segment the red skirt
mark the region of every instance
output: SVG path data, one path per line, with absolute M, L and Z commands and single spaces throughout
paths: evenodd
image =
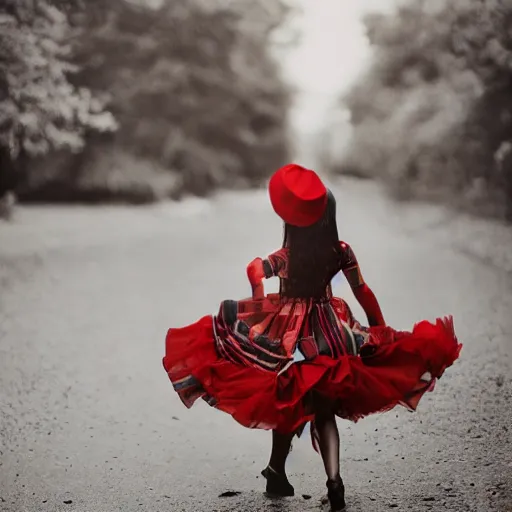
M 399 405 L 415 410 L 422 396 L 433 389 L 435 382 L 458 357 L 462 346 L 456 338 L 451 317 L 437 320 L 435 324 L 425 321 L 416 325 L 411 332 L 396 331 L 388 327 L 369 328 L 369 341 L 364 344 L 359 355 L 346 355 L 336 358 L 320 355 L 311 360 L 296 362 L 279 372 L 237 364 L 224 359 L 217 353 L 214 335 L 214 320 L 212 316 L 206 316 L 188 327 L 169 330 L 166 339 L 166 351 L 163 364 L 176 392 L 189 409 L 200 397 L 212 406 L 229 414 L 240 424 L 249 428 L 274 429 L 284 433 L 295 432 L 306 423 L 314 419 L 314 398 L 315 392 L 331 401 L 338 416 L 354 422 L 370 414 L 387 411 Z

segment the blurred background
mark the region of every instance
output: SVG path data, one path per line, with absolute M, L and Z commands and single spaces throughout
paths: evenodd
M 168 0 L 107 2 L 98 0 L 2 0 L 0 24 L 0 196 L 12 189 L 20 202 L 148 202 L 191 194 L 203 196 L 216 190 L 259 186 L 281 164 L 296 159 L 323 172 L 380 180 L 397 199 L 416 197 L 444 202 L 480 214 L 512 219 L 511 10 L 502 2 L 365 0 L 359 2 L 288 0 L 253 2 L 242 0 L 211 1 L 189 0 L 186 5 Z
M 269 205 L 265 183 L 276 169 L 292 160 L 319 171 L 336 195 L 340 237 L 350 243 L 391 327 L 409 330 L 416 321 L 452 314 L 464 348 L 461 359 L 451 368 L 413 416 L 403 410 L 366 419 L 354 426 L 341 421 L 343 471 L 350 511 L 380 512 L 388 508 L 411 511 L 510 512 L 512 500 L 512 316 L 512 3 L 499 0 L 0 0 L 0 218 L 0 334 L 0 510 L 8 512 L 143 512 L 320 511 L 324 481 L 322 463 L 307 439 L 296 443 L 287 468 L 298 495 L 281 505 L 263 499 L 260 473 L 270 446 L 269 433 L 249 431 L 203 403 L 186 412 L 161 366 L 166 329 L 185 325 L 217 310 L 220 300 L 247 296 L 250 292 L 245 270 L 248 261 L 276 250 L 282 243 L 282 224 Z M 343 279 L 336 279 L 333 287 L 364 323 L 364 314 Z M 279 285 L 269 280 L 267 291 Z

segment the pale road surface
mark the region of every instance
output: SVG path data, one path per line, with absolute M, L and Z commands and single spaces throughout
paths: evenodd
M 306 437 L 296 442 L 289 463 L 289 477 L 296 489 L 296 497 L 272 502 L 263 496 L 264 483 L 258 472 L 266 465 L 271 434 L 242 428 L 227 416 L 201 403 L 188 412 L 176 396 L 161 365 L 165 334 L 169 326 L 181 326 L 217 309 L 220 299 L 248 296 L 245 266 L 253 257 L 271 252 L 281 244 L 281 225 L 267 203 L 265 192 L 222 194 L 212 201 L 192 201 L 141 208 L 23 208 L 12 224 L 0 224 L 0 510 L 12 512 L 144 512 L 321 511 L 325 481 L 321 460 Z M 488 223 L 452 217 L 433 207 L 392 204 L 374 185 L 348 181 L 336 186 L 340 236 L 354 246 L 366 278 L 380 300 L 387 322 L 399 329 L 411 328 L 415 321 L 452 313 L 463 346 L 462 359 L 443 376 L 435 392 L 425 397 L 415 415 L 401 410 L 366 419 L 355 425 L 340 421 L 343 471 L 350 511 L 381 512 L 390 509 L 409 511 L 512 512 L 512 278 L 504 266 L 512 248 L 509 230 Z M 360 317 L 361 311 L 343 283 L 336 285 L 336 293 L 346 295 Z M 220 497 L 225 491 L 238 491 L 234 496 Z M 490 246 L 480 243 L 487 236 Z

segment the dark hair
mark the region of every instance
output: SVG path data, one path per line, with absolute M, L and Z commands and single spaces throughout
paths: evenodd
M 303 298 L 320 299 L 325 297 L 327 287 L 340 268 L 342 256 L 336 220 L 336 200 L 329 189 L 326 209 L 322 218 L 313 225 L 306 227 L 297 227 L 285 223 L 285 228 L 283 246 L 289 249 L 288 266 L 288 277 L 281 280 L 281 296 L 289 298 Z

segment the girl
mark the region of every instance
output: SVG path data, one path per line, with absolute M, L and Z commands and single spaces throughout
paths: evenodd
M 252 288 L 252 298 L 239 301 L 223 301 L 216 316 L 207 315 L 188 327 L 168 330 L 163 365 L 177 393 L 188 408 L 199 398 L 230 415 L 245 427 L 272 430 L 272 450 L 268 466 L 262 473 L 267 480 L 267 494 L 292 497 L 294 490 L 286 478 L 285 465 L 294 435 L 299 435 L 310 421 L 313 445 L 322 457 L 327 477 L 328 498 L 333 512 L 345 509 L 345 492 L 339 466 L 339 437 L 335 416 L 355 421 L 370 414 L 389 410 L 400 404 L 414 411 L 424 393 L 433 389 L 434 383 L 458 357 L 461 347 L 456 338 L 451 317 L 437 320 L 435 324 L 424 321 L 416 325 L 411 332 L 400 332 L 387 327 L 375 296 L 365 282 L 352 249 L 338 238 L 335 200 L 314 171 L 291 164 L 278 170 L 270 180 L 269 193 L 273 208 L 285 223 L 283 247 L 265 259 L 257 258 L 248 265 L 247 272 Z M 342 271 L 368 318 L 369 327 L 364 327 L 356 321 L 347 303 L 331 295 L 331 279 Z M 263 279 L 276 276 L 280 279 L 280 293 L 264 295 Z

